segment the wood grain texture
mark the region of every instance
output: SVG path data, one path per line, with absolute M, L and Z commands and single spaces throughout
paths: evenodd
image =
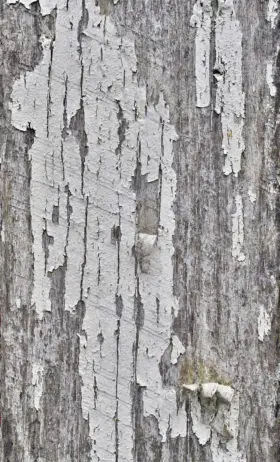
M 279 94 L 280 76 L 278 6 L 275 0 L 184 0 L 180 2 L 149 0 L 90 1 L 84 0 L 26 2 L 22 3 L 2 3 L 0 13 L 0 156 L 1 238 L 0 242 L 1 304 L 1 417 L 0 460 L 4 462 L 65 462 L 76 461 L 123 462 L 277 462 L 279 458 L 279 362 L 279 184 Z

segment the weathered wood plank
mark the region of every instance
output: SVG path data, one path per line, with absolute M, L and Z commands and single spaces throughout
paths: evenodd
M 32 3 L 28 1 L 1 5 L 0 53 L 1 235 L 1 428 L 0 459 L 6 462 L 67 461 L 234 462 L 278 461 L 279 457 L 279 124 L 279 48 L 278 3 L 273 0 L 132 1 L 45 1 Z

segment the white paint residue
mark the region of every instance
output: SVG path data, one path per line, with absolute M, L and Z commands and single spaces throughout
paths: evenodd
M 268 335 L 271 329 L 271 318 L 269 314 L 263 305 L 261 305 L 258 320 L 258 337 L 261 342 L 263 342 L 264 338 L 264 337 Z
M 173 294 L 173 272 L 172 257 L 174 252 L 172 236 L 175 230 L 175 222 L 172 207 L 175 198 L 176 186 L 176 176 L 172 167 L 173 157 L 173 140 L 177 139 L 176 132 L 169 122 L 169 112 L 162 95 L 155 113 L 153 109 L 149 108 L 151 119 L 164 121 L 163 140 L 163 152 L 160 143 L 161 131 L 162 127 L 158 123 L 154 125 L 146 124 L 142 137 L 149 140 L 150 150 L 143 150 L 143 164 L 147 165 L 146 159 L 152 154 L 157 166 L 148 165 L 146 172 L 152 176 L 154 169 L 158 173 L 158 166 L 161 161 L 162 173 L 162 194 L 160 218 L 160 225 L 161 231 L 158 237 L 157 248 L 150 257 L 150 269 L 148 274 L 139 273 L 139 290 L 144 308 L 144 327 L 140 331 L 140 343 L 138 355 L 138 373 L 147 385 L 143 402 L 145 415 L 159 415 L 159 426 L 162 442 L 166 440 L 169 427 L 173 436 L 186 436 L 186 422 L 184 406 L 177 408 L 176 403 L 176 390 L 166 390 L 162 385 L 162 379 L 158 366 L 164 352 L 169 345 L 171 333 L 172 319 L 177 314 L 178 303 Z M 175 348 L 172 359 L 174 363 L 184 348 L 177 339 L 173 337 Z M 158 297 L 160 305 L 159 323 L 156 322 L 156 301 Z
M 239 451 L 238 446 L 239 410 L 239 398 L 238 393 L 234 391 L 232 387 L 223 385 L 218 383 L 204 383 L 202 384 L 185 385 L 184 387 L 190 394 L 190 404 L 192 420 L 192 429 L 202 446 L 208 443 L 210 445 L 213 461 L 218 462 L 245 462 L 246 460 Z
M 16 82 L 12 94 L 11 110 L 13 126 L 25 131 L 28 123 L 37 133 L 29 154 L 32 162 L 31 195 L 31 208 L 34 262 L 34 278 L 33 301 L 40 318 L 51 308 L 50 295 L 50 272 L 67 262 L 65 281 L 65 309 L 73 312 L 81 296 L 85 303 L 83 333 L 76 332 L 80 339 L 80 373 L 82 380 L 82 406 L 84 418 L 89 420 L 89 433 L 93 444 L 91 454 L 93 462 L 115 459 L 116 450 L 120 461 L 128 462 L 132 460 L 133 443 L 131 383 L 135 380 L 146 385 L 143 406 L 145 416 L 152 414 L 159 418 L 160 433 L 165 441 L 169 427 L 173 436 L 186 435 L 186 419 L 184 405 L 177 410 L 176 390 L 163 388 L 159 368 L 160 359 L 170 342 L 172 321 L 177 311 L 177 301 L 173 294 L 173 237 L 175 224 L 172 208 L 176 189 L 176 177 L 173 167 L 173 142 L 178 137 L 169 120 L 169 110 L 161 93 L 157 106 L 147 106 L 146 87 L 139 87 L 135 74 L 137 66 L 133 40 L 119 36 L 109 17 L 101 16 L 99 10 L 92 2 L 85 1 L 90 19 L 82 35 L 83 91 L 83 104 L 88 153 L 85 159 L 83 193 L 81 189 L 81 162 L 79 141 L 70 130 L 70 121 L 80 108 L 82 70 L 77 39 L 77 31 L 82 12 L 82 5 L 69 1 L 69 9 L 57 7 L 56 38 L 51 62 L 50 41 L 42 37 L 43 59 L 35 70 Z M 136 154 L 139 141 L 141 141 L 141 173 L 149 181 L 159 181 L 160 166 L 162 171 L 160 229 L 159 236 L 137 232 L 135 220 L 136 196 L 131 186 L 137 161 Z M 136 338 L 135 307 L 136 282 L 135 277 L 135 259 L 132 248 L 140 252 L 146 261 L 139 273 L 139 291 L 144 314 L 143 325 L 140 329 L 137 362 L 134 354 Z M 39 407 L 41 371 L 39 363 L 33 375 L 35 403 Z M 172 361 L 174 365 L 185 347 L 173 336 Z M 118 244 L 112 240 L 112 229 L 121 226 L 121 238 Z M 116 309 L 116 298 L 121 297 L 121 312 Z M 118 429 L 118 445 L 116 441 L 116 421 Z M 124 132 L 124 138 L 119 136 L 120 127 Z M 54 206 L 58 217 L 53 218 Z M 52 102 L 47 111 L 48 98 Z
M 2 243 L 5 243 L 5 230 L 4 221 L 2 224 L 0 235 Z
M 248 196 L 251 203 L 254 204 L 256 201 L 256 193 L 251 190 L 250 188 L 248 191 Z
M 211 419 L 204 418 L 204 412 L 203 412 L 199 398 L 200 385 L 197 390 L 191 390 L 192 394 L 191 395 L 191 403 L 190 401 L 191 408 L 192 426 L 192 430 L 198 439 L 201 446 L 203 446 L 210 440 L 211 436 L 211 427 L 210 423 Z
M 232 402 L 234 395 L 234 389 L 230 386 L 226 385 L 218 384 L 217 390 L 217 394 L 219 398 L 220 399 L 226 403 L 230 404 Z
M 44 367 L 39 364 L 35 363 L 33 364 L 32 365 L 32 385 L 34 388 L 34 406 L 36 410 L 40 410 L 40 400 L 42 395 L 43 389 L 43 377 Z
M 65 76 L 68 75 L 68 123 L 79 107 L 80 95 L 79 87 L 81 70 L 78 59 L 77 42 L 77 29 L 81 10 L 81 6 L 74 5 L 69 11 L 59 10 L 56 23 L 56 39 L 52 62 L 52 74 L 55 76 L 48 89 L 48 74 L 51 58 L 51 41 L 42 36 L 43 59 L 33 72 L 28 73 L 15 82 L 11 98 L 12 124 L 20 130 L 26 130 L 28 124 L 35 129 L 36 135 L 33 145 L 29 152 L 32 167 L 31 182 L 31 211 L 33 242 L 34 266 L 34 283 L 32 299 L 40 318 L 45 311 L 51 311 L 50 292 L 50 279 L 48 272 L 64 264 L 64 257 L 68 247 L 69 260 L 67 265 L 68 269 L 66 277 L 66 308 L 72 309 L 80 297 L 80 283 L 81 267 L 83 259 L 83 240 L 84 212 L 85 206 L 80 199 L 80 164 L 79 145 L 72 135 L 63 143 L 64 157 L 64 165 L 62 165 L 61 146 L 62 146 L 61 133 L 63 126 L 63 101 L 65 94 Z M 67 195 L 64 188 L 68 185 L 71 193 L 70 204 L 72 211 L 73 219 L 67 231 Z M 53 225 L 52 220 L 53 206 L 59 204 L 59 223 Z M 43 247 L 43 232 L 53 238 L 53 243 L 48 245 L 47 253 Z M 71 53 L 68 60 L 64 61 L 66 41 L 77 53 Z M 51 93 L 51 112 L 48 122 L 46 102 L 49 90 Z M 72 15 L 73 28 L 65 29 L 65 24 L 69 23 L 68 14 Z M 67 232 L 69 242 L 66 247 Z
M 274 84 L 273 65 L 272 61 L 271 63 L 270 61 L 268 64 L 267 62 L 266 74 L 266 78 L 267 84 L 269 88 L 270 92 L 270 96 L 275 97 L 276 95 L 277 89 L 275 85 Z
M 85 204 L 81 197 L 77 194 L 78 197 L 71 197 L 70 203 L 73 211 L 71 215 L 71 224 L 69 230 L 67 250 L 67 268 L 65 284 L 67 289 L 65 292 L 65 307 L 69 310 L 74 311 L 80 297 L 81 285 L 82 269 L 84 254 L 84 237 L 85 215 Z M 81 163 L 79 158 L 78 165 Z
M 223 138 L 223 148 L 225 156 L 224 174 L 228 175 L 233 172 L 236 177 L 241 169 L 241 157 L 245 147 L 242 134 L 244 124 L 243 120 L 244 116 L 244 94 L 242 90 L 242 36 L 239 22 L 236 18 L 233 4 L 233 0 L 219 0 L 219 8 L 217 16 L 215 33 L 216 37 L 216 62 L 215 66 L 216 72 L 220 78 L 217 79 L 216 112 L 221 115 Z
M 84 350 L 87 346 L 87 340 L 85 334 L 82 335 L 78 334 L 77 335 L 79 338 L 79 343 L 80 349 L 84 348 Z
M 184 384 L 181 386 L 185 389 L 191 392 L 197 392 L 199 389 L 201 394 L 202 398 L 212 399 L 216 393 L 218 399 L 219 399 L 226 403 L 230 404 L 233 398 L 234 394 L 234 390 L 231 386 L 225 385 L 220 384 L 216 382 L 203 382 L 205 383 Z
M 228 403 L 218 405 L 218 411 L 212 424 L 213 431 L 211 437 L 211 448 L 213 461 L 218 462 L 246 462 L 246 458 L 239 449 L 239 443 L 238 439 L 239 429 L 239 415 L 240 411 L 239 402 L 239 397 L 238 393 L 235 393 L 229 407 Z M 221 446 L 221 441 L 224 437 L 225 444 Z
M 275 373 L 276 379 L 277 380 L 279 381 L 280 379 L 280 363 L 277 364 L 279 365 L 277 365 Z
M 232 215 L 232 255 L 237 261 L 241 262 L 245 260 L 245 256 L 242 250 L 244 241 L 244 234 L 243 211 L 243 206 L 242 197 L 238 194 L 235 199 L 235 203 L 236 211 Z
M 270 23 L 271 21 L 271 27 L 274 28 L 275 28 L 277 23 L 278 9 L 278 0 L 269 0 L 268 3 L 267 15 L 267 19 Z
M 267 62 L 266 78 L 267 84 L 269 88 L 270 92 L 271 97 L 275 97 L 277 92 L 277 89 L 274 83 L 274 71 L 273 64 L 274 63 L 270 62 L 268 64 Z
M 171 362 L 172 364 L 176 364 L 180 355 L 185 353 L 185 348 L 179 339 L 177 335 L 173 335 L 172 338 L 172 343 Z
M 78 201 L 80 197 L 80 160 L 78 143 L 70 133 L 67 139 L 68 145 L 64 147 L 64 163 L 61 148 L 64 143 L 61 134 L 64 122 L 63 115 L 63 101 L 65 97 L 65 79 L 68 75 L 68 85 L 67 124 L 80 106 L 80 85 L 81 67 L 79 61 L 77 37 L 77 30 L 83 6 L 72 1 L 67 12 L 63 3 L 62 9 L 57 9 L 56 30 L 56 40 L 51 64 L 51 41 L 43 36 L 41 38 L 43 57 L 39 65 L 16 81 L 13 88 L 10 105 L 12 124 L 20 130 L 25 131 L 29 125 L 35 130 L 35 139 L 29 154 L 31 162 L 30 209 L 33 240 L 34 270 L 34 281 L 32 299 L 39 318 L 43 317 L 45 311 L 51 311 L 50 290 L 51 279 L 47 273 L 64 264 L 67 245 L 72 246 L 72 262 L 76 265 L 83 261 L 77 236 L 78 234 L 83 242 L 84 230 L 84 219 L 80 223 L 78 213 L 85 209 L 85 204 Z M 46 365 L 36 358 L 36 364 L 32 366 L 32 383 L 34 405 L 39 411 L 43 384 L 43 371 Z M 65 291 L 68 298 L 77 302 L 80 298 L 80 286 L 77 290 L 76 272 L 72 271 L 70 258 Z M 67 196 L 66 187 L 71 191 L 72 214 L 77 222 L 68 224 Z M 58 208 L 57 213 L 58 222 L 53 223 L 52 218 L 54 205 Z M 54 6 L 49 1 L 46 13 Z M 32 460 L 28 451 L 25 460 Z M 47 111 L 47 100 L 52 101 Z M 72 245 L 72 236 L 76 242 Z M 66 246 L 68 233 L 69 241 Z M 49 68 L 51 72 L 49 80 Z
M 87 233 L 88 251 L 84 283 L 84 290 L 89 287 L 84 325 L 87 335 L 87 348 L 80 353 L 80 370 L 83 382 L 82 395 L 84 416 L 89 419 L 91 436 L 95 443 L 94 452 L 102 461 L 115 456 L 115 438 L 116 400 L 118 404 L 118 432 L 119 436 L 118 453 L 119 460 L 130 461 L 132 457 L 133 439 L 131 424 L 131 384 L 134 375 L 133 366 L 136 336 L 135 313 L 135 298 L 136 289 L 134 248 L 142 264 L 142 274 L 139 267 L 139 290 L 144 313 L 144 324 L 139 333 L 139 346 L 136 367 L 136 379 L 138 383 L 147 386 L 142 401 L 145 415 L 152 414 L 159 418 L 161 436 L 165 439 L 168 426 L 172 427 L 172 435 L 186 434 L 186 421 L 184 408 L 177 410 L 175 389 L 166 390 L 162 387 L 158 364 L 170 341 L 172 320 L 172 308 L 176 314 L 176 301 L 173 297 L 172 237 L 175 225 L 172 206 L 176 189 L 176 178 L 172 165 L 173 140 L 178 137 L 169 122 L 169 112 L 161 93 L 158 105 L 146 107 L 146 87 L 139 87 L 135 75 L 137 64 L 133 41 L 124 37 L 120 39 L 110 19 L 99 16 L 99 10 L 89 1 L 86 6 L 91 20 L 85 32 L 86 38 L 83 42 L 84 84 L 86 131 L 88 135 L 89 154 L 86 159 L 85 178 L 85 192 L 90 198 Z M 141 174 L 146 176 L 148 182 L 158 180 L 160 162 L 162 170 L 162 184 L 161 225 L 163 229 L 158 237 L 154 234 L 136 233 L 135 220 L 135 193 L 132 188 L 132 178 L 135 174 L 137 145 L 141 141 Z M 121 223 L 121 238 L 119 249 L 111 240 L 111 229 Z M 121 155 L 116 154 L 119 148 L 120 112 L 125 128 L 125 139 L 121 146 Z M 122 317 L 118 319 L 115 302 L 116 292 L 122 299 Z M 117 366 L 116 331 L 119 320 L 119 361 Z M 95 404 L 92 385 L 95 379 L 98 390 Z M 160 304 L 158 326 L 156 316 L 158 299 Z M 116 398 L 116 374 L 118 374 L 118 385 Z M 102 62 L 99 54 L 102 47 Z M 92 28 L 91 24 L 102 24 Z
M 135 326 L 133 321 L 135 280 L 132 251 L 135 241 L 135 196 L 130 184 L 136 164 L 135 154 L 140 123 L 135 121 L 134 102 L 136 100 L 141 115 L 144 95 L 133 80 L 133 74 L 131 70 L 136 64 L 134 48 L 131 42 L 119 37 L 109 17 L 103 17 L 93 3 L 88 1 L 86 5 L 90 19 L 83 42 L 84 83 L 83 88 L 85 96 L 85 128 L 88 138 L 89 153 L 86 159 L 85 172 L 85 193 L 89 198 L 87 237 L 88 250 L 84 281 L 84 292 L 89 288 L 86 303 L 86 310 L 83 327 L 87 335 L 87 348 L 80 352 L 80 373 L 83 381 L 82 394 L 82 406 L 84 418 L 89 419 L 90 435 L 95 443 L 92 452 L 93 460 L 114 460 L 116 451 L 116 420 L 118 428 L 118 457 L 122 462 L 130 461 L 133 448 L 133 432 L 131 424 L 131 383 L 133 375 L 132 357 L 133 343 L 135 339 Z M 121 154 L 117 151 L 120 141 L 118 133 L 120 112 L 125 120 L 125 139 L 121 147 Z M 119 246 L 111 241 L 111 230 L 120 224 L 121 228 L 121 240 Z M 121 297 L 123 308 L 120 320 L 116 311 L 116 294 Z M 118 348 L 116 334 L 119 321 L 119 325 Z M 93 382 L 96 384 L 96 394 L 94 398 Z M 123 85 L 124 72 L 126 76 L 125 89 Z M 99 23 L 99 27 L 91 26 Z
M 217 392 L 218 384 L 214 382 L 210 382 L 208 383 L 202 383 L 201 386 L 201 393 L 203 397 L 208 398 L 212 398 L 215 394 Z
M 50 14 L 53 9 L 60 4 L 60 1 L 56 0 L 40 0 L 40 2 L 41 14 L 44 15 Z M 24 5 L 28 10 L 33 2 L 33 0 L 21 0 L 20 3 Z M 18 0 L 8 0 L 7 3 L 8 4 L 13 4 L 18 3 Z M 65 6 L 61 4 L 61 7 Z
M 192 392 L 196 392 L 199 388 L 200 387 L 199 384 L 195 383 L 193 384 L 183 384 L 182 387 L 187 390 Z
M 196 103 L 197 107 L 207 107 L 210 103 L 210 77 L 209 73 L 210 45 L 211 23 L 212 11 L 210 0 L 206 0 L 202 1 L 198 0 L 195 4 L 193 10 L 193 14 L 191 18 L 191 26 L 196 28 L 195 51 L 196 52 L 195 59 L 196 90 Z
M 157 235 L 141 233 L 140 232 L 137 236 L 135 248 L 136 248 L 136 252 L 139 260 L 141 260 L 141 267 L 143 272 L 148 273 L 150 268 L 150 259 L 154 251 L 155 251 L 157 239 Z

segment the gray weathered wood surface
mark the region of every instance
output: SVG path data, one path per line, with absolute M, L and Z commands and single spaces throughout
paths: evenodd
M 280 31 L 277 0 L 120 0 L 113 3 L 107 0 L 45 0 L 41 2 L 1 3 L 0 24 L 0 101 L 1 289 L 0 460 L 4 462 L 66 462 L 71 461 L 130 462 L 279 462 L 280 357 L 279 352 L 280 330 L 279 305 L 280 141 Z

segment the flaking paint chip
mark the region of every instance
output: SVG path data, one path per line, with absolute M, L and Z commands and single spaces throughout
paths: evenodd
M 183 384 L 182 387 L 190 392 L 200 392 L 202 397 L 209 399 L 213 399 L 216 395 L 219 400 L 227 404 L 230 404 L 233 398 L 235 391 L 231 386 L 225 385 L 220 384 L 216 382 L 208 382 L 200 384 L 198 383 L 190 384 Z

